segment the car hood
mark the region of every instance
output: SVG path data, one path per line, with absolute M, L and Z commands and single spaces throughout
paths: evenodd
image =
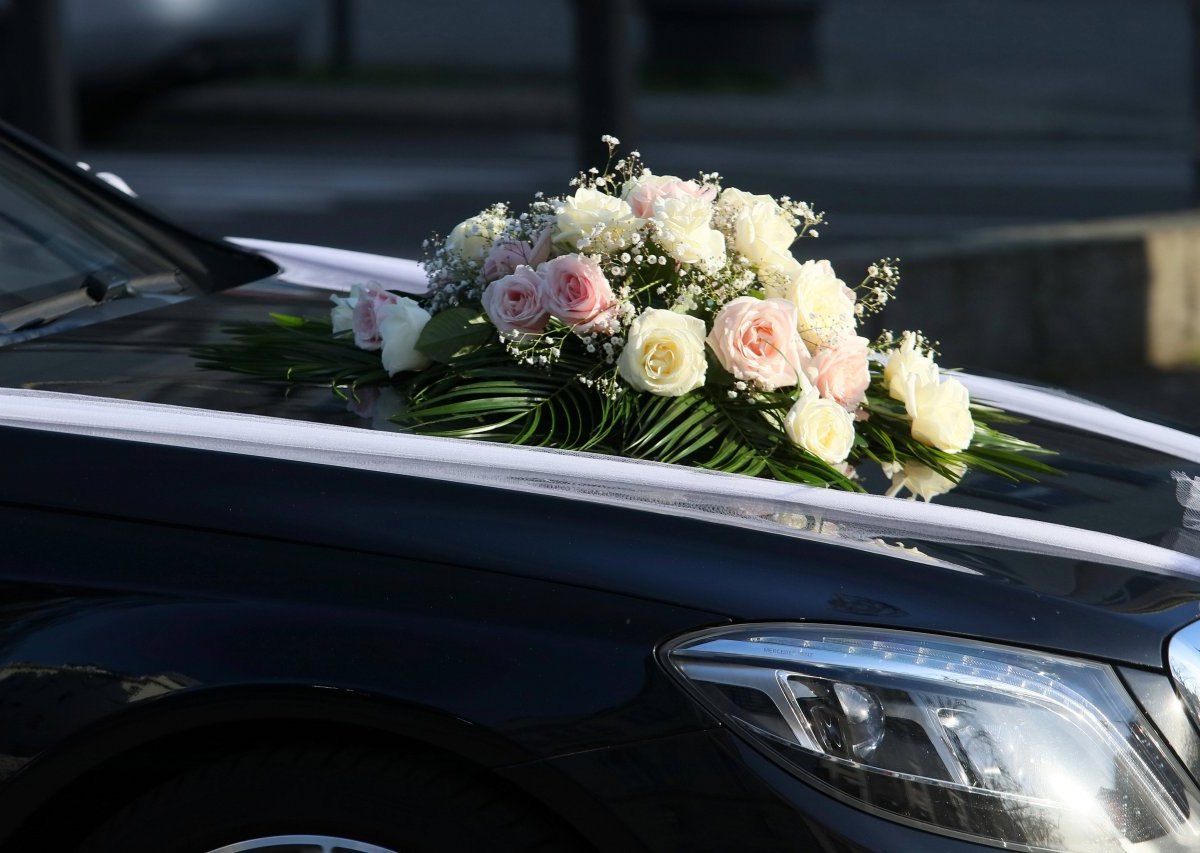
M 833 618 L 918 627 L 929 610 L 945 612 L 944 630 L 1011 641 L 1000 627 L 1024 622 L 1028 642 L 1145 665 L 1161 664 L 1162 638 L 1196 616 L 1200 593 L 1200 533 L 1191 525 L 1186 505 L 1199 470 L 1183 433 L 1169 452 L 1115 437 L 1071 414 L 1058 418 L 1049 410 L 1021 430 L 1025 436 L 1061 452 L 1053 461 L 1066 475 L 1018 485 L 977 473 L 932 506 L 791 487 L 788 498 L 756 492 L 763 482 L 734 477 L 733 491 L 718 500 L 702 488 L 653 486 L 659 475 L 638 484 L 599 474 L 590 481 L 555 480 L 542 471 L 518 473 L 507 481 L 479 474 L 477 484 L 685 516 L 846 549 L 876 567 L 858 579 L 837 583 L 825 602 Z M 196 370 L 192 348 L 221 340 L 221 326 L 283 312 L 317 316 L 329 310 L 328 292 L 273 279 L 37 339 L 7 348 L 0 362 L 0 386 L 276 417 L 330 425 L 390 427 L 385 411 L 357 412 L 324 388 L 286 389 L 233 374 Z M 647 575 L 615 566 L 587 577 L 586 584 L 665 599 L 742 619 L 788 619 L 777 567 L 739 566 L 735 577 L 666 578 L 664 587 L 647 587 Z M 579 568 L 538 566 L 528 570 L 577 583 Z M 958 619 L 995 608 L 1008 609 L 999 621 Z M 263 442 L 287 429 L 266 425 Z M 1022 391 L 1003 382 L 993 396 Z M 1095 616 L 1092 628 L 1079 632 L 1089 613 Z M 1138 422 L 1123 424 L 1136 437 Z
M 354 424 L 360 420 L 326 389 L 295 389 L 289 392 L 282 387 L 223 372 L 198 370 L 191 354 L 196 347 L 222 341 L 224 327 L 242 322 L 261 322 L 274 312 L 318 317 L 329 310 L 329 291 L 297 287 L 276 278 L 217 293 L 207 294 L 34 339 L 5 348 L 0 363 L 0 385 L 319 421 L 329 423 Z

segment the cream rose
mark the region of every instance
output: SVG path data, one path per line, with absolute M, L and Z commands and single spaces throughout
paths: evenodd
M 838 278 L 829 261 L 819 260 L 786 266 L 786 275 L 781 284 L 779 276 L 768 280 L 766 290 L 768 295 L 788 299 L 797 306 L 797 328 L 811 352 L 816 353 L 820 348 L 834 347 L 843 339 L 854 334 L 856 324 L 854 292 Z
M 895 496 L 903 489 L 908 489 L 914 496 L 928 502 L 933 498 L 951 491 L 966 472 L 966 467 L 959 465 L 948 466 L 950 470 L 956 475 L 956 479 L 950 479 L 922 463 L 911 461 L 901 465 L 893 465 L 885 469 L 885 473 L 892 478 L 892 486 L 886 491 L 887 496 Z
M 716 316 L 707 342 L 723 367 L 737 379 L 750 382 L 765 390 L 773 390 L 802 382 L 809 358 L 795 328 L 795 308 L 790 302 L 780 299 L 759 300 L 753 297 L 739 297 L 726 304 Z
M 969 407 L 969 392 L 957 379 L 945 379 L 938 383 L 918 384 L 916 377 L 910 377 L 910 384 L 905 408 L 912 419 L 912 435 L 916 440 L 949 453 L 956 453 L 968 448 L 974 435 L 975 425 Z
M 888 352 L 888 360 L 884 369 L 884 376 L 891 398 L 907 404 L 910 387 L 931 384 L 937 384 L 939 380 L 939 369 L 933 359 L 916 349 L 916 337 L 910 332 L 905 332 L 901 338 L 901 346 Z
M 815 389 L 807 389 L 784 417 L 785 432 L 791 441 L 830 465 L 838 466 L 846 460 L 853 446 L 855 436 L 853 416 L 840 405 L 834 401 L 821 398 Z
M 718 271 L 725 263 L 725 238 L 721 232 L 711 227 L 712 207 L 710 203 L 699 198 L 685 197 L 660 197 L 654 202 L 652 220 L 656 226 L 659 240 L 666 251 L 674 260 L 691 265 L 697 265 L 712 271 Z
M 572 250 L 605 253 L 625 248 L 632 244 L 635 232 L 641 224 L 626 201 L 590 188 L 580 187 L 574 195 L 559 202 L 556 209 L 554 241 L 568 245 Z
M 432 316 L 414 301 L 405 297 L 398 297 L 396 301 L 380 306 L 377 311 L 378 328 L 382 343 L 381 357 L 384 368 L 390 376 L 403 371 L 423 369 L 429 365 L 429 359 L 415 348 L 421 332 Z
M 735 250 L 762 272 L 783 268 L 795 260 L 788 249 L 798 236 L 786 214 L 770 195 L 756 195 L 731 188 L 722 191 L 717 203 L 718 219 L 723 222 Z
M 680 396 L 703 385 L 706 377 L 705 328 L 703 320 L 668 310 L 651 308 L 644 311 L 630 325 L 626 343 L 618 361 L 618 372 L 629 385 L 638 390 L 661 396 Z
M 610 285 L 595 259 L 577 254 L 569 254 L 550 260 L 539 268 L 538 273 L 542 277 L 541 304 L 552 316 L 581 334 L 597 331 L 614 332 L 615 314 L 618 304 Z
M 488 317 L 499 331 L 532 333 L 543 331 L 550 315 L 541 302 L 544 281 L 531 267 L 522 265 L 517 267 L 515 272 L 490 283 L 483 292 L 481 302 Z
M 869 342 L 865 337 L 855 336 L 844 339 L 835 347 L 820 350 L 812 360 L 809 370 L 809 374 L 822 397 L 836 401 L 852 413 L 862 402 L 870 382 L 869 359 Z
M 469 262 L 484 263 L 494 241 L 504 226 L 504 221 L 497 217 L 484 213 L 463 221 L 454 227 L 446 239 L 445 245 Z
M 716 188 L 711 186 L 702 186 L 691 180 L 686 181 L 674 176 L 658 176 L 650 174 L 643 175 L 625 183 L 622 189 L 622 196 L 629 204 L 634 215 L 645 220 L 653 216 L 655 203 L 661 198 L 684 199 L 692 199 L 710 203 L 716 198 Z

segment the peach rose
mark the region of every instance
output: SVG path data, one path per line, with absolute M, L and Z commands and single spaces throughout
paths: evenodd
M 491 282 L 483 291 L 482 302 L 484 309 L 492 323 L 502 332 L 541 332 L 549 319 L 549 314 L 540 301 L 544 280 L 529 266 L 519 265 L 515 272 Z
M 653 217 L 655 213 L 655 202 L 662 198 L 677 199 L 689 198 L 711 203 L 716 198 L 716 187 L 702 186 L 691 180 L 686 181 L 674 176 L 645 175 L 626 183 L 623 189 L 623 196 L 636 217 L 644 219 Z
M 855 336 L 843 340 L 834 347 L 821 349 L 813 359 L 809 371 L 816 387 L 822 397 L 836 401 L 849 411 L 853 412 L 863 400 L 870 382 L 868 341 L 865 337 Z
M 541 234 L 535 244 L 514 240 L 500 240 L 493 245 L 484 262 L 483 271 L 483 279 L 490 282 L 514 273 L 519 266 L 524 265 L 531 267 L 536 267 L 548 259 L 550 251 L 551 233 L 548 227 Z
M 726 304 L 716 316 L 707 342 L 723 367 L 737 379 L 752 382 L 766 391 L 808 382 L 802 375 L 810 359 L 796 329 L 796 307 L 785 299 L 758 299 L 746 296 L 737 298 Z
M 351 326 L 353 330 L 356 346 L 365 350 L 380 350 L 383 344 L 379 328 L 380 309 L 384 306 L 398 304 L 400 297 L 386 290 L 376 282 L 369 282 L 358 290 L 356 301 L 352 310 Z
M 582 334 L 598 331 L 610 332 L 614 330 L 617 302 L 610 285 L 596 260 L 577 254 L 567 254 L 544 263 L 538 271 L 542 278 L 541 304 L 554 317 Z

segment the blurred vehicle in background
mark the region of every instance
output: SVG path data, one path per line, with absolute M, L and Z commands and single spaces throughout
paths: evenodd
M 61 0 L 66 49 L 77 84 L 85 91 L 131 87 L 145 91 L 172 82 L 198 79 L 221 74 L 292 67 L 298 59 L 303 21 L 308 4 L 303 0 L 91 0 Z M 4 27 L 14 0 L 0 0 L 0 29 Z
M 303 0 L 104 0 L 64 0 L 64 22 L 68 54 L 80 86 L 88 88 L 157 79 L 195 79 L 219 74 L 294 66 L 298 56 L 300 36 L 307 3 Z

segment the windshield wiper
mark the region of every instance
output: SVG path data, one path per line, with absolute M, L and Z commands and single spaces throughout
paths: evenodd
M 118 299 L 154 294 L 176 294 L 184 291 L 184 275 L 178 271 L 151 274 L 132 278 L 124 278 L 111 272 L 99 271 L 87 276 L 80 288 L 40 300 L 0 313 L 0 334 L 7 334 L 51 322 L 80 309 L 93 307 Z

